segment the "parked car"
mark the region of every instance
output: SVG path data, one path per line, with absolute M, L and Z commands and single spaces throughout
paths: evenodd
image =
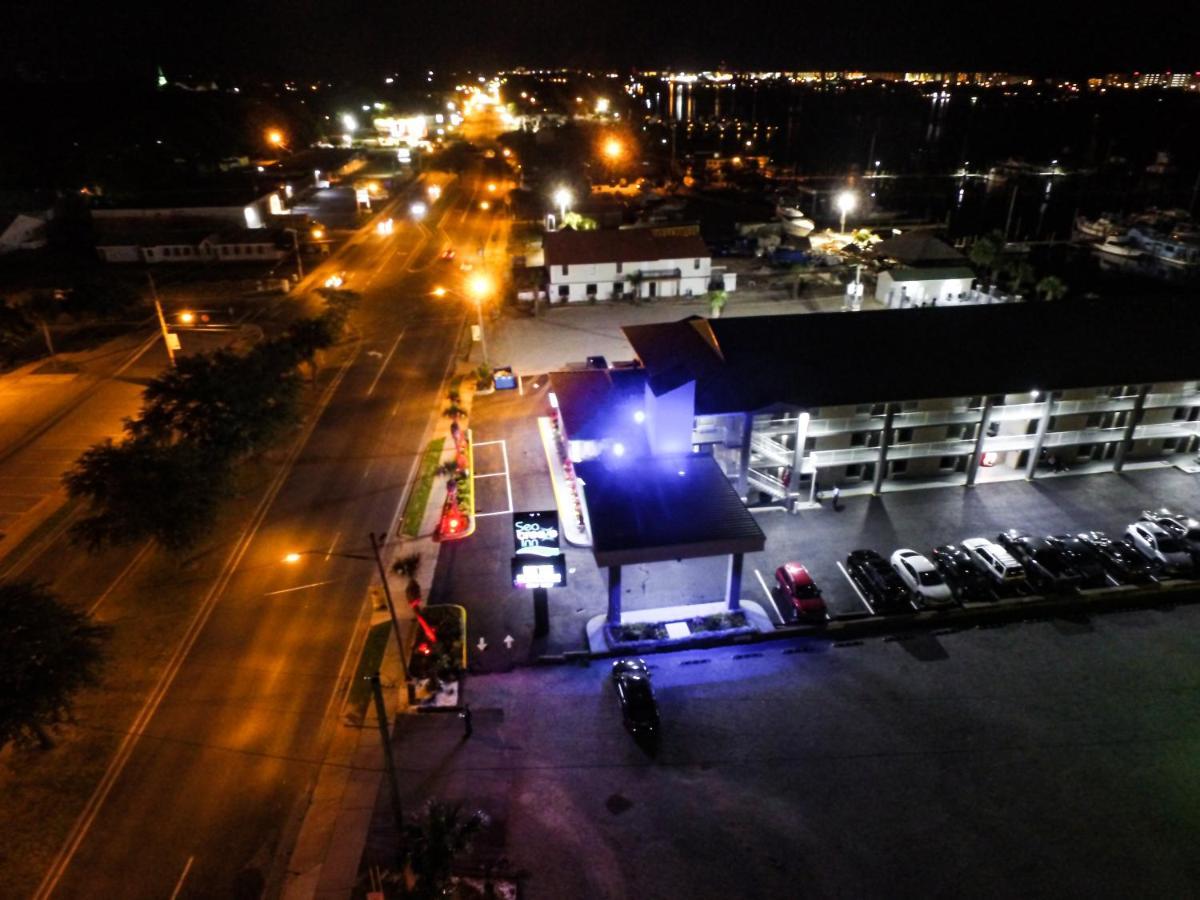
M 1082 582 L 1082 576 L 1072 565 L 1066 554 L 1045 539 L 1013 530 L 998 535 L 998 542 L 1025 568 L 1029 581 L 1041 592 L 1067 592 L 1077 589 Z
M 1108 576 L 1105 567 L 1096 550 L 1077 536 L 1070 534 L 1061 534 L 1046 538 L 1047 542 L 1062 552 L 1080 576 L 1080 588 L 1096 588 L 1105 586 L 1108 582 Z
M 1138 521 L 1130 524 L 1126 530 L 1126 537 L 1141 554 L 1169 574 L 1191 574 L 1193 569 L 1192 556 L 1183 540 L 1173 535 L 1161 526 L 1151 522 Z
M 954 596 L 950 587 L 935 565 L 923 555 L 911 549 L 898 549 L 891 556 L 891 565 L 912 596 L 914 604 L 919 608 L 943 609 L 954 605 Z
M 1127 541 L 1110 539 L 1104 532 L 1093 531 L 1078 534 L 1077 538 L 1096 553 L 1110 578 L 1124 584 L 1145 583 L 1153 580 L 1154 571 L 1152 564 Z
M 798 615 L 824 618 L 826 614 L 826 607 L 819 588 L 804 565 L 798 562 L 788 562 L 776 569 L 775 576 L 778 587 L 787 598 Z
M 656 735 L 659 727 L 659 715 L 656 700 L 651 686 L 648 668 L 643 660 L 634 658 L 623 658 L 615 661 L 612 666 L 612 678 L 617 694 L 625 727 L 636 737 Z
M 846 562 L 847 572 L 856 585 L 862 590 L 868 601 L 876 611 L 897 611 L 909 608 L 906 589 L 895 571 L 877 552 L 867 549 L 860 549 L 849 553 Z
M 976 537 L 963 540 L 960 545 L 969 553 L 973 561 L 998 585 L 1004 587 L 1019 588 L 1027 583 L 1026 573 L 1019 563 L 1002 547 L 984 538 Z
M 976 564 L 968 552 L 961 547 L 953 544 L 936 547 L 932 554 L 932 560 L 960 601 L 978 601 L 994 599 L 989 578 Z
M 1194 555 L 1200 551 L 1200 521 L 1189 515 L 1165 507 L 1154 510 L 1144 510 L 1141 514 L 1140 519 L 1158 525 L 1168 532 L 1183 540 Z

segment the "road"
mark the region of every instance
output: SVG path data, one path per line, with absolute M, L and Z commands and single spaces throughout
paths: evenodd
M 443 238 L 467 246 L 484 239 L 496 222 L 476 213 L 479 178 L 468 173 L 447 191 L 424 224 L 398 220 L 394 235 L 356 241 L 339 263 L 363 298 L 354 325 L 362 341 L 337 380 L 330 401 L 255 530 L 233 552 L 233 565 L 217 580 L 158 694 L 117 756 L 125 762 L 103 786 L 38 896 L 144 898 L 259 896 L 279 856 L 281 833 L 306 796 L 332 732 L 366 607 L 366 587 L 377 576 L 373 564 L 341 555 L 368 553 L 367 532 L 388 530 L 438 410 L 441 389 L 468 311 L 463 305 L 428 296 L 435 281 L 461 272 L 437 261 Z M 284 555 L 300 551 L 300 564 L 284 565 Z

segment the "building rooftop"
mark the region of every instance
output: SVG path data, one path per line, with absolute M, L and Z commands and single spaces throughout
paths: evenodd
M 903 266 L 887 271 L 891 278 L 897 282 L 930 281 L 952 279 L 975 279 L 975 272 L 967 266 L 945 266 L 913 267 Z
M 568 229 L 546 233 L 543 242 L 546 266 L 599 264 L 617 262 L 641 262 L 671 259 L 708 258 L 710 253 L 704 241 L 697 235 L 660 233 L 658 229 L 638 229 L 576 231 Z
M 765 537 L 750 511 L 746 508 L 716 461 L 709 455 L 614 458 L 607 456 L 576 464 L 575 470 L 584 483 L 595 561 L 602 567 L 761 551 L 765 545 Z
M 666 324 L 627 326 L 623 331 L 646 370 L 651 389 L 659 395 L 693 378 L 696 382 L 696 414 L 715 414 L 761 410 L 783 404 L 807 408 L 878 402 L 1188 380 L 1200 377 L 1200 364 L 1194 357 L 1194 336 L 1200 332 L 1200 304 L 1193 299 L 1143 297 L 829 313 L 706 320 L 696 317 Z
M 871 252 L 877 259 L 893 259 L 906 265 L 917 266 L 964 263 L 964 256 L 952 247 L 930 233 L 910 231 L 884 240 L 874 246 Z
M 646 375 L 642 369 L 609 369 L 561 370 L 550 374 L 550 386 L 556 397 L 567 432 L 573 440 L 598 440 L 616 437 L 612 420 L 622 408 L 643 409 Z

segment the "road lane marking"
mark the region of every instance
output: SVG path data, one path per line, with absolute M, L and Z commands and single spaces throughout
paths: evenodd
M 189 856 L 181 874 L 170 896 L 170 900 L 177 900 L 186 879 L 194 862 L 194 856 Z
M 484 513 L 476 513 L 476 519 L 481 518 L 499 515 L 508 515 L 513 513 L 513 509 L 511 507 L 507 510 L 490 512 Z
M 842 573 L 854 591 L 856 595 L 866 608 L 871 615 L 876 615 L 875 611 L 871 605 L 867 600 L 840 561 L 835 564 Z
M 335 535 L 323 560 L 327 561 L 331 558 L 334 548 L 337 544 L 342 532 L 338 531 Z
M 178 673 L 249 548 L 295 463 L 361 349 L 360 343 L 340 369 L 322 395 L 303 431 L 289 452 L 281 469 L 262 498 L 249 523 L 233 546 L 221 571 L 199 606 L 151 692 L 126 732 L 114 756 L 47 871 L 34 896 L 34 900 L 46 900 L 55 890 L 133 754 L 146 728 L 173 684 Z
M 771 604 L 775 611 L 781 623 L 785 621 L 769 590 L 765 581 L 760 571 L 755 567 L 754 572 L 767 599 Z
M 134 557 L 99 597 L 93 603 L 87 612 L 89 616 L 94 615 L 96 611 L 115 589 L 137 566 L 145 557 L 153 547 L 153 541 L 147 541 Z
M 372 395 L 395 352 L 407 329 L 402 328 L 388 353 L 381 363 L 377 373 L 366 393 L 367 398 Z
M 334 583 L 337 579 L 331 579 L 290 588 L 277 590 L 264 593 L 263 596 L 271 596 L 294 592 Z

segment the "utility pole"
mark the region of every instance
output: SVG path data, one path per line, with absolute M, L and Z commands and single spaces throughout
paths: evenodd
M 390 790 L 390 799 L 396 828 L 399 834 L 403 834 L 403 814 L 389 732 L 388 722 L 379 673 L 375 673 L 367 677 L 371 685 L 384 755 Z
M 1010 228 L 1018 189 L 1018 185 L 1014 183 L 1007 215 L 1006 220 L 1004 236 L 1005 241 L 1009 241 Z
M 175 350 L 171 339 L 173 335 L 169 332 L 160 301 L 157 293 L 156 286 L 151 273 L 147 272 L 147 275 L 157 316 L 170 364 L 173 368 L 176 364 L 175 357 Z
M 297 229 L 287 229 L 291 232 L 293 239 L 293 243 L 296 257 L 298 281 L 303 280 L 304 276 L 302 261 Z
M 404 677 L 406 681 L 409 679 L 405 654 L 404 642 L 381 553 L 381 543 L 377 534 L 370 531 L 369 536 L 371 545 L 381 580 L 387 606 L 397 644 Z

